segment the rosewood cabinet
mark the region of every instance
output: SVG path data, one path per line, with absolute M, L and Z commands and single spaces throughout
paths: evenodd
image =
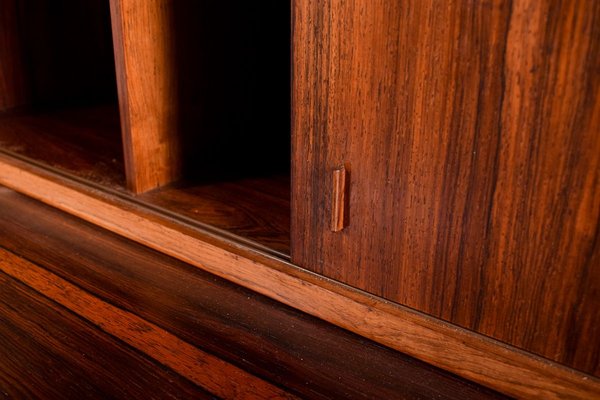
M 477 2 L 447 1 L 442 4 L 426 1 L 296 1 L 294 5 L 293 110 L 292 261 L 308 269 L 591 374 L 598 374 L 600 347 L 600 249 L 598 242 L 600 207 L 600 64 L 599 39 L 600 9 L 595 1 L 483 1 Z M 346 227 L 340 231 L 330 230 L 334 202 L 333 171 L 343 165 L 347 172 Z
M 0 0 L 0 183 L 139 242 L 400 351 L 516 397 L 600 397 L 600 221 L 600 3 L 593 0 L 484 0 L 480 1 L 312 0 L 227 1 L 159 0 Z

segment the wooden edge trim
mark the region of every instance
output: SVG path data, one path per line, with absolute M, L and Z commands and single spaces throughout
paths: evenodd
M 114 232 L 312 315 L 441 368 L 509 395 L 521 398 L 592 398 L 600 395 L 600 379 L 569 368 L 396 304 L 301 269 L 284 261 L 227 242 L 217 243 L 214 238 L 124 200 L 74 182 L 0 153 L 0 184 Z
M 273 385 L 229 363 L 199 349 L 156 325 L 133 314 L 105 302 L 52 273 L 1 248 L 0 249 L 0 270 L 79 315 L 104 331 L 120 339 L 212 393 L 223 398 L 281 398 L 290 399 L 296 397 Z

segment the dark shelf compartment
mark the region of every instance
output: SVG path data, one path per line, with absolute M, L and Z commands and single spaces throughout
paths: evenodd
M 122 15 L 106 0 L 8 0 L 0 4 L 0 88 L 6 88 L 0 92 L 0 149 L 23 156 L 50 167 L 131 196 L 146 190 L 134 190 L 129 183 L 145 170 L 165 167 L 164 161 L 157 161 L 162 139 L 172 143 L 175 156 L 171 159 L 174 178 L 160 183 L 163 187 L 135 195 L 136 200 L 249 240 L 283 255 L 290 253 L 290 2 L 275 0 L 256 2 L 227 1 L 205 2 L 186 0 L 169 3 L 166 9 L 151 3 L 143 5 L 162 17 L 143 19 L 151 14 Z M 147 24 L 159 24 L 157 31 L 165 35 L 164 40 L 147 43 Z M 136 58 L 138 45 L 152 53 L 166 50 L 169 57 Z M 132 87 L 126 64 L 135 66 L 140 81 Z M 142 157 L 148 164 L 136 165 L 138 158 L 132 156 L 141 147 L 149 149 Z M 165 129 L 158 133 L 150 132 L 143 123 L 146 116 L 158 122 L 149 128 Z M 158 65 L 161 76 L 153 79 L 144 75 Z M 127 90 L 117 95 L 117 74 L 120 88 Z M 155 95 L 158 103 L 144 102 Z M 118 114 L 125 111 L 124 122 Z M 164 89 L 170 94 L 161 96 Z
M 0 148 L 30 158 L 36 161 L 112 188 L 124 188 L 124 170 L 113 51 L 109 3 L 105 0 L 26 0 L 22 1 L 6 0 L 0 4 L 0 81 L 3 90 L 0 94 Z
M 169 67 L 177 104 L 175 138 L 180 147 L 180 179 L 166 186 L 137 196 L 139 200 L 254 241 L 282 254 L 289 255 L 290 237 L 290 2 L 278 0 L 255 2 L 228 1 L 206 2 L 184 0 L 171 3 L 169 33 L 174 56 Z
M 117 107 L 113 105 L 60 109 L 52 111 L 40 111 L 14 112 L 0 116 L 0 148 L 15 154 L 26 157 L 46 165 L 112 189 L 124 190 L 125 178 L 124 174 L 122 149 L 120 141 L 119 119 Z

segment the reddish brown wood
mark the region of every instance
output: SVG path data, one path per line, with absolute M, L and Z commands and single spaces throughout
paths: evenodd
M 532 397 L 561 398 L 567 396 L 591 397 L 600 392 L 600 380 L 522 351 L 407 308 L 372 296 L 343 284 L 321 277 L 250 247 L 203 229 L 193 228 L 162 214 L 132 204 L 121 196 L 106 193 L 4 155 L 0 153 L 0 183 L 81 218 L 224 278 L 339 326 L 469 379 L 479 382 L 516 397 Z
M 172 35 L 174 28 L 171 3 L 167 0 L 110 0 L 111 10 L 122 124 L 126 171 L 128 188 L 135 193 L 141 193 L 169 183 L 179 178 L 181 174 L 181 162 L 177 115 L 180 107 L 177 95 L 177 80 L 175 66 L 175 44 Z
M 600 205 L 600 51 L 600 3 L 593 1 L 449 1 L 442 5 L 432 1 L 305 1 L 294 2 L 293 83 L 292 261 L 314 271 L 590 373 L 599 375 L 600 346 L 598 237 Z M 352 163 L 351 224 L 341 232 L 331 232 L 326 223 L 331 219 L 330 176 L 332 168 L 345 161 Z
M 265 178 L 254 178 L 207 183 L 182 183 L 163 188 L 138 196 L 137 200 L 201 223 L 209 225 L 257 243 L 284 256 L 289 256 L 290 194 L 289 176 L 282 175 Z
M 128 184 L 133 193 L 142 193 L 178 180 L 181 176 L 205 181 L 217 178 L 246 177 L 250 174 L 280 173 L 289 171 L 289 2 L 273 0 L 241 3 L 155 0 L 112 0 L 111 4 Z
M 363 399 L 382 398 L 495 398 L 499 396 L 411 358 L 377 345 L 367 340 L 208 274 L 39 203 L 7 190 L 0 190 L 0 245 L 39 265 L 39 268 L 17 260 L 15 267 L 5 266 L 15 255 L 0 249 L 0 267 L 79 314 L 111 333 L 181 373 L 186 358 L 198 350 L 187 349 L 165 361 L 163 355 L 177 340 L 165 330 L 193 345 L 300 394 L 302 398 L 350 398 Z M 197 359 L 206 360 L 201 368 L 195 368 L 195 373 L 217 381 L 220 375 L 227 375 L 233 382 L 246 382 L 247 378 L 236 376 L 223 367 L 221 371 L 214 369 L 215 361 L 203 355 Z M 162 331 L 161 340 L 158 344 L 152 339 Z
M 344 167 L 333 170 L 332 178 L 332 193 L 331 216 L 331 230 L 335 232 L 341 231 L 345 227 L 346 201 L 346 171 Z
M 118 111 L 116 106 L 96 106 L 90 107 L 70 108 L 52 111 L 34 111 L 10 113 L 0 116 L 0 149 L 24 156 L 93 182 L 115 189 L 124 190 L 125 182 L 120 136 Z
M 0 117 L 0 147 L 68 171 L 97 183 L 101 183 L 113 188 L 123 186 L 122 156 L 117 110 L 107 104 L 116 104 L 116 88 L 108 3 L 103 0 L 78 1 L 72 0 L 25 0 L 21 1 L 3 0 L 0 4 L 0 111 L 4 111 Z M 13 108 L 20 110 L 5 112 Z
M 73 175 L 110 188 L 125 191 L 125 182 L 117 106 L 98 106 L 96 107 L 72 108 L 48 112 L 23 112 L 7 114 L 0 117 L 0 149 L 24 156 Z M 289 255 L 289 175 L 205 183 L 179 183 L 137 197 L 138 201 L 172 212 L 196 222 L 209 225 L 258 243 L 285 256 Z
M 210 399 L 212 395 L 151 359 L 122 344 L 119 340 L 107 334 L 21 283 L 0 272 L 0 381 L 0 392 L 9 398 L 42 398 L 46 399 L 85 398 L 142 399 L 153 398 L 189 398 Z M 12 261 L 6 257 L 1 257 L 0 263 L 4 264 Z
M 30 262 L 0 248 L 0 269 L 5 273 L 33 288 L 40 293 L 75 313 L 88 321 L 173 370 L 179 374 L 221 398 L 240 398 L 244 399 L 265 398 L 291 399 L 296 397 L 222 360 L 195 347 L 153 324 L 144 320 L 129 312 L 124 311 L 85 292 L 70 283 Z

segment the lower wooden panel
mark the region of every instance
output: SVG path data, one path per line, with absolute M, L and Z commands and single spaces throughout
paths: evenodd
M 100 398 L 145 399 L 150 398 L 214 398 L 199 387 L 134 350 L 124 346 L 118 340 L 103 332 L 27 286 L 0 272 L 0 373 L 0 391 L 9 398 L 19 399 Z M 4 270 L 9 265 L 27 270 L 28 264 L 24 264 L 18 258 L 2 252 L 0 256 L 0 265 Z
M 308 399 L 412 399 L 417 398 L 464 399 L 496 398 L 501 396 L 477 385 L 315 318 L 102 229 L 5 188 L 0 188 L 0 269 L 21 280 L 94 323 L 98 322 L 97 313 L 101 311 L 116 321 L 97 325 L 181 373 L 204 387 L 207 376 L 218 382 L 225 375 L 250 387 L 253 380 L 244 375 L 232 373 L 230 364 Z M 203 362 L 201 368 L 184 369 L 191 355 Z M 182 340 L 187 343 L 185 354 L 176 354 L 169 350 Z M 18 257 L 31 262 L 15 261 L 16 269 L 7 264 Z M 208 352 L 226 363 L 202 354 L 198 349 Z M 65 296 L 65 288 L 73 289 L 73 295 Z M 153 338 L 161 333 L 162 340 L 158 344 Z M 143 329 L 130 329 L 132 322 Z M 60 290 L 52 286 L 60 282 Z M 115 329 L 115 323 L 123 328 Z
M 592 398 L 600 394 L 600 381 L 594 378 L 462 329 L 307 272 L 290 264 L 232 242 L 186 226 L 130 202 L 33 167 L 0 154 L 0 183 L 103 227 L 296 308 L 422 360 L 513 396 L 535 398 Z
M 182 376 L 222 398 L 296 398 L 284 391 L 240 369 L 185 342 L 174 335 L 130 313 L 113 306 L 79 289 L 75 286 L 35 265 L 0 249 L 0 269 L 5 273 L 34 288 L 39 292 L 98 326 L 104 331 L 118 338 L 172 369 Z

